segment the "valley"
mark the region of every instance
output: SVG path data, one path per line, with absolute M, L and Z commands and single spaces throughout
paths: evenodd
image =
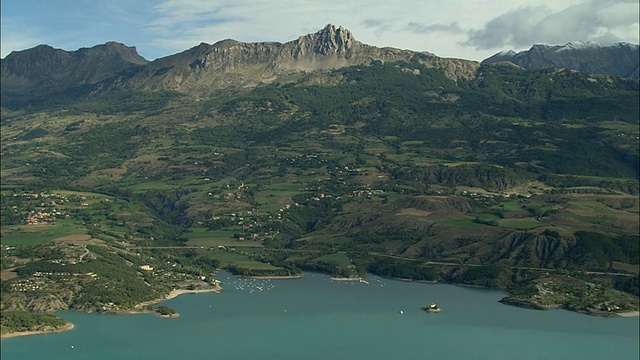
M 353 44 L 351 35 L 332 28 L 306 38 L 329 46 L 313 57 L 336 56 L 362 49 L 355 58 L 374 57 L 374 61 L 334 65 L 293 72 L 297 59 L 286 58 L 287 71 L 276 72 L 268 83 L 250 75 L 265 59 L 237 57 L 209 71 L 201 60 L 184 79 L 211 79 L 167 88 L 167 72 L 176 70 L 196 48 L 175 56 L 181 60 L 169 66 L 170 57 L 139 65 L 97 82 L 55 92 L 45 89 L 30 97 L 3 94 L 1 125 L 2 310 L 39 312 L 66 309 L 109 312 L 129 311 L 141 303 L 161 298 L 176 289 L 191 290 L 216 288 L 211 276 L 219 268 L 244 276 L 298 277 L 303 271 L 319 271 L 343 278 L 365 277 L 367 273 L 388 277 L 507 289 L 511 295 L 503 302 L 539 308 L 561 307 L 605 316 L 638 310 L 639 241 L 638 158 L 638 81 L 560 69 L 525 70 L 504 64 L 487 65 L 394 51 L 394 60 L 375 60 L 384 51 Z M 462 71 L 453 75 L 454 64 L 465 64 Z M 207 56 L 205 45 L 196 56 Z

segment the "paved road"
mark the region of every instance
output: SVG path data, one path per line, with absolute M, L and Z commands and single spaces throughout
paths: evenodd
M 85 251 L 79 258 L 79 261 L 77 262 L 82 262 L 83 258 L 91 252 L 86 248 L 86 246 L 84 247 Z
M 504 265 L 500 265 L 492 264 L 505 268 L 520 270 L 531 270 L 536 271 L 555 272 L 564 269 L 543 268 L 535 267 L 513 266 Z M 429 261 L 424 262 L 431 265 L 452 266 L 463 266 L 474 267 L 487 266 L 484 264 L 468 264 L 447 262 Z M 613 272 L 585 271 L 584 273 L 588 274 L 601 275 L 622 276 L 631 277 L 636 276 L 632 274 Z M 375 252 L 370 252 L 369 255 L 374 256 L 391 258 L 409 261 L 422 261 L 422 260 L 391 255 L 383 254 Z
M 450 266 L 462 266 L 475 267 L 486 266 L 486 264 L 470 264 L 447 262 L 429 261 L 392 255 L 383 254 L 376 252 L 368 252 L 370 256 L 384 257 L 408 261 L 423 261 L 427 264 L 431 265 Z M 500 267 L 518 270 L 526 270 L 537 271 L 554 272 L 559 271 L 564 269 L 542 268 L 534 267 L 499 265 L 493 264 Z M 175 249 L 204 248 L 201 246 L 159 246 L 155 247 L 135 247 L 127 248 L 132 250 L 137 249 Z M 631 277 L 636 276 L 632 274 L 612 272 L 589 271 L 585 271 L 586 274 L 601 275 L 620 276 Z M 265 250 L 285 252 L 305 252 L 307 253 L 312 252 L 316 253 L 325 252 L 321 250 L 287 249 L 271 248 L 265 248 Z M 237 247 L 241 247 L 244 245 L 239 245 Z M 347 252 L 338 252 L 342 254 Z M 81 258 L 85 255 L 86 255 L 86 252 Z

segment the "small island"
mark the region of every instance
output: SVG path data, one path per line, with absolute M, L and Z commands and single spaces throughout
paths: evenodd
M 421 310 L 428 312 L 439 312 L 442 310 L 434 303 L 430 304 L 432 305 L 421 307 Z
M 168 318 L 174 318 L 179 316 L 179 313 L 178 313 L 173 309 L 169 307 L 165 306 L 159 306 L 154 308 L 152 307 L 148 307 L 148 309 L 156 313 L 159 317 Z

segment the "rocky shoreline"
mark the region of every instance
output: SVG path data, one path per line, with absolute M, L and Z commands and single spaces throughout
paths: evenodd
M 182 289 L 174 289 L 168 294 L 160 298 L 141 303 L 135 306 L 133 309 L 127 310 L 105 311 L 105 314 L 125 315 L 146 314 L 152 314 L 162 318 L 176 318 L 180 316 L 180 314 L 176 312 L 169 314 L 161 314 L 153 310 L 148 308 L 148 306 L 172 299 L 183 294 L 194 294 L 212 292 L 220 292 L 222 289 L 218 284 L 214 287 L 206 289 L 196 289 L 192 290 Z M 73 330 L 75 326 L 71 323 L 67 322 L 66 324 L 60 327 L 54 327 L 48 326 L 39 330 L 27 331 L 10 331 L 2 332 L 1 337 L 3 339 L 23 336 L 47 334 L 58 333 Z
M 579 309 L 574 309 L 562 304 L 554 304 L 544 305 L 538 302 L 530 300 L 509 298 L 508 296 L 498 301 L 504 304 L 514 306 L 537 310 L 543 310 L 563 309 L 577 312 L 588 315 L 607 317 L 613 317 L 617 316 L 626 317 L 636 317 L 640 316 L 640 312 L 635 310 L 627 311 L 605 311 L 591 308 Z
M 1 334 L 1 338 L 4 339 L 16 337 L 35 335 L 49 334 L 58 333 L 69 331 L 74 329 L 75 325 L 72 323 L 67 322 L 64 326 L 59 327 L 55 328 L 51 327 L 46 327 L 40 330 L 27 331 L 9 332 L 4 332 Z

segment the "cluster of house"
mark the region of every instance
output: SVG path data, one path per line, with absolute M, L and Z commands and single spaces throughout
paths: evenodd
M 41 198 L 48 198 L 52 197 L 57 198 L 61 198 L 63 197 L 59 194 L 48 194 L 43 192 L 39 193 L 26 193 L 26 192 L 21 194 L 15 193 L 14 192 L 13 197 L 17 197 L 20 196 L 28 198 L 36 199 Z
M 39 211 L 31 210 L 27 216 L 26 223 L 35 225 L 44 223 L 52 221 L 58 218 L 65 217 L 69 217 L 69 215 L 64 213 L 57 210 L 45 211 Z
M 46 283 L 42 280 L 23 279 L 25 280 L 21 280 L 15 281 L 10 284 L 10 288 L 12 292 L 26 292 L 35 291 L 43 288 Z
M 369 189 L 362 189 L 358 190 L 355 190 L 352 192 L 354 196 L 365 196 L 380 195 L 384 194 L 384 191 L 382 190 L 377 189 L 373 190 Z
M 462 196 L 467 196 L 476 199 L 484 200 L 491 199 L 495 197 L 498 197 L 509 198 L 516 195 L 505 193 L 500 194 L 490 193 L 480 193 L 470 192 L 464 189 L 461 193 Z M 528 194 L 523 196 L 526 198 L 530 198 L 532 195 L 530 194 Z M 517 196 L 515 197 L 519 197 L 521 196 Z
M 62 211 L 54 209 L 58 205 L 62 205 L 65 203 L 76 203 L 80 202 L 80 206 L 88 206 L 87 198 L 84 196 L 78 196 L 72 195 L 69 197 L 56 193 L 26 193 L 14 193 L 12 197 L 23 197 L 32 200 L 39 199 L 40 203 L 36 206 L 42 209 L 36 210 L 32 210 L 27 214 L 26 223 L 34 225 L 46 223 L 61 218 L 67 218 L 70 216 Z M 13 206 L 14 211 L 19 212 L 18 206 Z
M 534 297 L 535 298 L 539 299 L 543 296 L 553 295 L 557 294 L 555 292 L 545 287 L 553 285 L 553 281 L 549 281 L 541 284 L 537 284 L 536 286 L 539 294 L 535 294 Z
M 66 272 L 42 272 L 38 271 L 33 274 L 34 277 L 54 276 L 70 276 L 73 274 Z

